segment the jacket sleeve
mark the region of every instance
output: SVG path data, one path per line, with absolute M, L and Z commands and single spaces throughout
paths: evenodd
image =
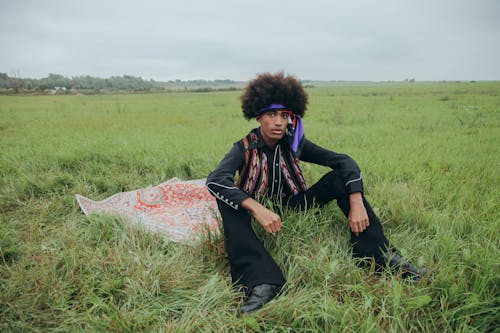
M 338 171 L 344 180 L 346 189 L 347 189 L 348 193 L 359 192 L 363 192 L 363 186 L 361 170 L 353 159 L 347 155 L 334 152 L 321 147 L 306 139 L 304 145 L 300 158 L 300 159 L 306 162 L 314 163 L 319 165 L 331 167 L 333 169 Z
M 235 185 L 234 180 L 236 171 L 240 169 L 245 162 L 245 154 L 243 144 L 240 142 L 236 142 L 231 149 L 225 156 L 213 172 L 208 175 L 206 183 L 208 189 L 211 194 L 237 211 L 241 206 L 241 202 L 250 197 L 250 196 Z

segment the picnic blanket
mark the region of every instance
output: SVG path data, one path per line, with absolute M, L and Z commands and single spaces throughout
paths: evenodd
M 215 199 L 209 192 L 205 184 L 205 179 L 182 181 L 177 178 L 173 178 L 165 182 L 155 186 L 115 194 L 101 201 L 94 201 L 77 194 L 76 199 L 84 214 L 88 215 L 96 213 L 115 214 L 123 217 L 134 224 L 143 224 L 148 231 L 166 233 L 173 242 L 185 242 L 199 239 L 202 234 L 208 232 L 219 232 L 217 222 L 219 215 Z

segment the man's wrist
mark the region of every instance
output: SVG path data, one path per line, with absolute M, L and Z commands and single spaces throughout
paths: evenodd
M 260 205 L 258 202 L 251 198 L 246 198 L 248 199 L 243 200 L 241 204 L 242 207 L 251 213 L 253 213 L 257 210 Z
M 351 205 L 358 204 L 362 203 L 362 193 L 360 192 L 354 192 L 349 195 L 349 200 Z

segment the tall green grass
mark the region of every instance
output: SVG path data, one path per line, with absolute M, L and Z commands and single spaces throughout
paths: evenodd
M 360 268 L 351 257 L 346 220 L 334 203 L 322 211 L 284 212 L 284 230 L 275 238 L 255 227 L 289 279 L 282 295 L 253 316 L 238 318 L 235 312 L 243 294 L 232 289 L 221 236 L 208 236 L 198 245 L 173 244 L 162 235 L 153 235 L 114 216 L 83 216 L 73 196 L 77 193 L 99 200 L 118 192 L 160 183 L 172 177 L 188 179 L 205 178 L 232 145 L 257 123 L 243 121 L 236 92 L 147 94 L 149 95 L 0 97 L 0 331 L 109 331 L 113 332 L 140 331 L 187 332 L 199 331 L 356 332 L 482 332 L 495 331 L 499 325 L 499 250 L 500 82 L 486 83 L 383 84 L 308 89 L 311 103 L 305 117 L 306 137 L 328 148 L 351 155 L 363 169 L 367 197 L 381 217 L 388 237 L 411 261 L 429 267 L 431 274 L 419 283 L 409 283 L 386 271 L 379 277 L 372 267 Z M 307 180 L 312 184 L 327 170 L 322 167 L 303 164 Z

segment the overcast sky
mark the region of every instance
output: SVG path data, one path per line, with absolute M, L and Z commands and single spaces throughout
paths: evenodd
M 40 78 L 52 73 L 68 76 L 89 75 L 103 77 L 127 74 L 160 80 L 224 79 L 247 80 L 262 72 L 283 70 L 302 79 L 327 80 L 367 80 L 380 81 L 413 78 L 420 80 L 500 80 L 500 0 L 371 0 L 300 0 L 244 0 L 162 0 L 122 1 L 88 0 L 72 1 L 0 0 L 0 71 L 11 76 Z

